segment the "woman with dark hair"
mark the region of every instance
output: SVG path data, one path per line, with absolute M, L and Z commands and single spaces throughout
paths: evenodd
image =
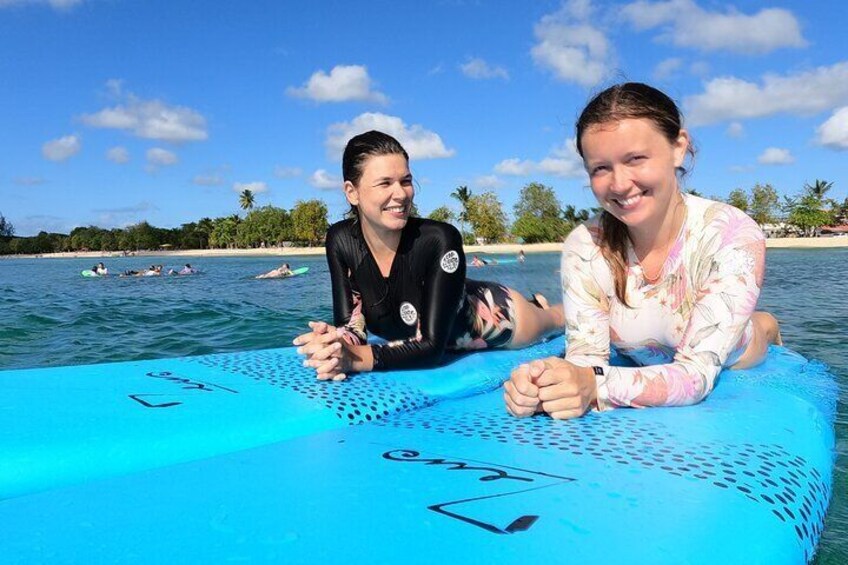
M 765 245 L 763 233 L 752 219 L 729 205 L 681 193 L 680 182 L 686 157 L 695 154 L 676 104 L 662 92 L 642 83 L 627 83 L 612 87 L 595 96 L 583 111 L 576 125 L 577 144 L 594 194 L 604 211 L 570 233 L 564 245 L 561 270 L 568 342 L 565 359 L 549 358 L 518 367 L 505 385 L 505 403 L 510 414 L 521 417 L 544 411 L 556 418 L 580 417 L 589 409 L 695 404 L 707 397 L 723 367 L 746 368 L 761 362 L 770 343 L 781 343 L 777 321 L 768 313 L 755 311 L 764 273 Z M 611 348 L 638 366 L 613 368 L 609 363 Z
M 491 347 L 518 348 L 529 345 L 547 333 L 563 327 L 562 306 L 549 307 L 543 296 L 537 294 L 532 303 L 510 288 L 494 283 L 467 280 L 465 256 L 459 231 L 450 224 L 409 216 L 415 191 L 407 153 L 396 139 L 382 132 L 372 131 L 351 138 L 343 154 L 344 193 L 351 206 L 351 217 L 330 227 L 326 240 L 326 252 L 332 282 L 334 323 L 310 322 L 311 331 L 293 340 L 307 358 L 304 364 L 315 369 L 319 379 L 343 380 L 349 372 L 438 366 L 445 350 L 481 349 Z M 390 342 L 383 344 L 367 344 L 366 329 Z

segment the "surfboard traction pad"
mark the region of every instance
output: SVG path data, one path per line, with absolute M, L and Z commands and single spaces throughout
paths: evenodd
M 375 421 L 396 414 L 413 411 L 433 405 L 441 399 L 441 395 L 424 392 L 421 387 L 406 382 L 415 383 L 414 373 L 422 373 L 426 371 L 409 371 L 410 379 L 396 378 L 389 380 L 380 375 L 353 375 L 342 382 L 317 381 L 313 371 L 302 366 L 302 357 L 292 354 L 292 348 L 211 355 L 180 359 L 184 363 L 197 364 L 246 377 L 297 393 L 332 410 L 340 420 L 352 425 Z M 453 355 L 453 361 L 463 362 L 464 373 L 472 379 L 472 386 L 454 394 L 468 396 L 492 390 L 502 385 L 514 367 L 544 355 L 562 354 L 565 345 L 560 337 L 517 351 L 498 351 L 486 352 L 485 364 Z M 453 370 L 449 366 L 429 371 Z M 457 375 L 445 375 L 446 380 Z M 473 364 L 478 367 L 466 367 Z
M 400 412 L 417 409 L 434 404 L 436 400 L 423 394 L 414 387 L 398 383 L 385 383 L 378 379 L 350 378 L 344 382 L 318 381 L 311 371 L 304 370 L 301 357 L 294 357 L 281 351 L 264 351 L 204 356 L 184 361 L 240 375 L 297 393 L 308 399 L 319 403 L 334 411 L 338 418 L 350 425 L 372 421 Z
M 546 416 L 518 419 L 503 412 L 455 412 L 448 403 L 422 412 L 401 414 L 375 425 L 448 434 L 483 441 L 530 446 L 540 450 L 562 451 L 572 456 L 590 457 L 605 464 L 629 466 L 645 470 L 659 470 L 674 476 L 701 481 L 718 489 L 733 491 L 754 504 L 765 505 L 778 520 L 792 525 L 807 562 L 813 557 L 824 526 L 824 520 L 832 492 L 830 472 L 825 478 L 803 457 L 793 455 L 777 443 L 729 443 L 691 441 L 662 422 L 640 421 L 640 411 L 623 410 L 602 414 L 594 413 L 553 426 Z M 763 387 L 787 393 L 812 403 L 819 409 L 831 428 L 836 409 L 836 385 L 826 366 L 780 347 L 772 347 L 767 365 L 778 363 L 799 363 L 799 372 L 758 370 L 733 371 L 727 386 Z M 738 406 L 722 406 L 716 410 L 706 405 L 700 409 L 710 409 L 712 417 L 732 419 Z

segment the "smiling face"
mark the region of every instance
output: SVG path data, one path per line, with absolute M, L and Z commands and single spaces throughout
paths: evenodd
M 676 139 L 672 142 L 649 119 L 625 119 L 618 121 L 590 126 L 584 132 L 581 140 L 585 167 L 589 175 L 592 190 L 600 205 L 632 230 L 659 230 L 670 222 L 673 210 L 673 204 L 679 192 L 676 170 L 683 165 L 689 142 L 687 131 L 681 129 Z
M 357 184 L 347 180 L 344 185 L 345 194 L 350 204 L 357 206 L 360 220 L 364 232 L 380 234 L 402 230 L 408 220 L 414 196 L 413 180 L 406 158 L 400 154 L 389 154 L 369 157 L 362 166 L 362 174 Z

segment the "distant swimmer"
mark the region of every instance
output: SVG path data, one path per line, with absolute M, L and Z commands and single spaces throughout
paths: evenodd
M 91 269 L 94 274 L 98 276 L 105 276 L 109 274 L 108 271 L 103 262 L 100 262 Z
M 184 264 L 186 265 L 176 274 L 183 275 L 190 275 L 198 273 L 197 269 L 193 268 L 189 263 Z
M 489 265 L 496 265 L 498 261 L 491 259 L 482 259 L 476 255 L 474 255 L 470 265 L 476 267 L 483 267 Z
M 293 274 L 288 263 L 284 263 L 279 267 L 268 272 L 255 277 L 256 279 L 275 278 L 282 278 L 292 276 Z
M 518 261 L 523 264 L 526 260 L 525 252 L 521 249 L 518 254 Z

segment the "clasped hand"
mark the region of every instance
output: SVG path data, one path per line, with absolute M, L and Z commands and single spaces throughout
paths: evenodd
M 293 344 L 298 346 L 297 353 L 307 356 L 302 365 L 315 369 L 319 380 L 329 380 L 340 381 L 346 378 L 346 374 L 350 369 L 351 361 L 349 352 L 343 339 L 343 331 L 324 322 L 312 322 L 308 324 L 312 331 L 298 336 L 293 340 Z
M 580 367 L 558 357 L 550 357 L 521 365 L 513 371 L 510 378 L 504 385 L 504 395 L 507 411 L 515 417 L 526 417 L 541 412 L 545 412 L 555 419 L 568 419 L 582 416 L 596 403 L 597 391 L 594 373 L 590 368 Z

